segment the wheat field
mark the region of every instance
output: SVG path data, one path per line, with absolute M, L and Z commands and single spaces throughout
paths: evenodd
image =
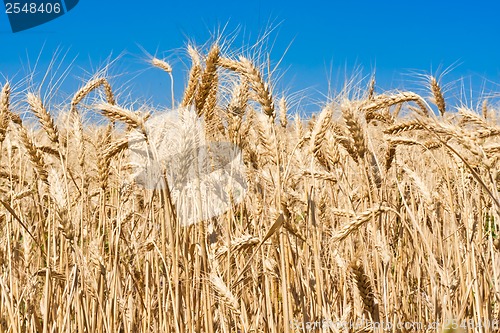
M 179 96 L 170 113 L 180 119 L 173 136 L 191 155 L 178 154 L 154 169 L 168 186 L 144 187 L 131 160 L 130 132 L 138 134 L 148 146 L 154 141 L 148 122 L 160 113 L 120 104 L 109 79 L 100 75 L 83 84 L 64 106 L 49 105 L 36 90 L 15 91 L 13 82 L 0 82 L 0 332 L 368 332 L 454 331 L 497 332 L 500 315 L 499 163 L 500 146 L 496 107 L 486 100 L 479 108 L 447 105 L 440 80 L 428 75 L 428 97 L 409 91 L 377 92 L 374 79 L 365 87 L 353 87 L 324 102 L 321 112 L 306 120 L 288 110 L 289 101 L 269 82 L 265 64 L 224 52 L 216 43 L 204 51 L 189 46 L 191 66 L 183 96 Z M 197 187 L 198 199 L 183 194 L 182 179 L 165 175 L 174 169 L 181 173 L 197 163 L 188 157 L 198 154 L 195 144 L 200 137 L 204 137 L 207 170 L 217 171 L 216 143 L 228 143 L 239 150 L 245 171 L 245 193 L 236 200 L 232 189 L 224 193 L 231 204 L 208 215 L 198 215 L 216 205 Z M 85 117 L 84 109 L 93 109 L 108 120 L 97 123 Z M 172 67 L 156 57 L 150 63 L 172 76 Z M 183 129 L 192 120 L 198 127 Z

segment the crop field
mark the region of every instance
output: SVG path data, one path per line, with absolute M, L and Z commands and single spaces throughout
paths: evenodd
M 165 112 L 131 103 L 122 104 L 110 78 L 99 74 L 71 94 L 65 105 L 53 105 L 36 86 L 18 90 L 16 82 L 0 81 L 0 332 L 350 332 L 497 332 L 500 318 L 500 173 L 500 129 L 497 106 L 486 98 L 479 106 L 449 105 L 440 77 L 426 76 L 427 95 L 407 91 L 379 91 L 374 77 L 365 84 L 348 84 L 344 90 L 325 100 L 319 112 L 307 118 L 290 111 L 290 100 L 276 89 L 266 63 L 225 51 L 217 43 L 205 48 L 188 47 L 190 62 L 183 96 L 172 96 L 173 108 Z M 173 81 L 172 67 L 162 59 L 152 58 L 150 63 Z M 91 111 L 100 117 L 98 122 L 88 116 Z

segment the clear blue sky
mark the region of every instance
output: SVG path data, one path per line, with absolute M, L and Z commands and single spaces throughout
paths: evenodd
M 113 67 L 111 74 L 124 74 L 116 82 L 127 85 L 133 97 L 141 97 L 163 105 L 168 105 L 168 77 L 158 70 L 148 69 L 145 55 L 139 45 L 148 52 L 166 58 L 175 68 L 177 98 L 179 98 L 187 65 L 182 48 L 191 39 L 201 44 L 208 40 L 213 32 L 226 25 L 226 31 L 230 33 L 240 28 L 240 38 L 235 43 L 235 48 L 240 47 L 244 41 L 254 41 L 270 26 L 276 27 L 271 39 L 274 43 L 271 59 L 277 62 L 290 45 L 281 65 L 284 75 L 278 88 L 292 93 L 298 91 L 315 102 L 328 92 L 328 81 L 342 81 L 343 71 L 351 72 L 358 65 L 367 76 L 375 68 L 380 89 L 401 88 L 420 79 L 408 74 L 415 71 L 427 73 L 456 64 L 453 71 L 443 79 L 445 83 L 464 77 L 471 82 L 476 93 L 482 91 L 484 81 L 500 83 L 500 1 L 319 1 L 315 0 L 301 1 L 159 1 L 81 0 L 74 9 L 56 20 L 23 32 L 12 34 L 3 6 L 0 15 L 0 75 L 16 81 L 25 77 L 28 60 L 33 63 L 40 54 L 39 69 L 45 69 L 57 48 L 68 53 L 64 65 L 76 57 L 63 89 L 68 94 L 105 63 L 108 56 L 127 52 Z M 487 82 L 487 92 L 500 91 L 496 85 Z

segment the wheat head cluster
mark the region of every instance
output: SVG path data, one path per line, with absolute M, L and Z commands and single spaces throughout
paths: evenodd
M 365 87 L 358 85 L 327 100 L 319 113 L 305 120 L 289 111 L 290 100 L 277 92 L 265 66 L 247 57 L 226 53 L 216 43 L 205 49 L 187 48 L 192 64 L 183 95 L 175 105 L 179 110 L 194 110 L 210 142 L 229 142 L 240 149 L 246 170 L 246 194 L 221 214 L 189 225 L 181 224 L 169 187 L 146 189 L 133 180 L 126 134 L 134 129 L 149 139 L 145 125 L 152 113 L 120 104 L 109 78 L 99 75 L 84 84 L 62 107 L 49 104 L 35 88 L 16 92 L 14 82 L 1 82 L 0 112 L 0 332 L 303 332 L 307 331 L 356 332 L 370 331 L 369 322 L 392 323 L 391 332 L 416 331 L 403 323 L 440 324 L 445 331 L 447 321 L 472 323 L 468 331 L 491 332 L 495 329 L 484 324 L 500 319 L 499 211 L 500 127 L 496 119 L 497 109 L 486 101 L 478 108 L 447 105 L 440 80 L 428 75 L 426 97 L 410 91 L 377 92 L 374 79 Z M 107 119 L 99 124 L 85 117 L 84 109 L 93 109 Z M 167 62 L 156 58 L 150 63 L 171 75 L 172 69 Z

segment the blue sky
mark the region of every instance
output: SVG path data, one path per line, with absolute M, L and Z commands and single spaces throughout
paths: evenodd
M 459 78 L 464 78 L 465 85 L 476 94 L 500 91 L 500 71 L 500 1 L 396 1 L 277 1 L 267 2 L 262 0 L 246 1 L 117 1 L 81 0 L 74 9 L 61 17 L 45 24 L 23 32 L 12 34 L 3 6 L 0 15 L 0 79 L 9 78 L 15 82 L 22 80 L 38 57 L 38 71 L 43 72 L 58 49 L 67 55 L 65 59 L 59 58 L 63 68 L 71 65 L 71 70 L 59 94 L 62 98 L 73 93 L 83 80 L 105 65 L 108 57 L 122 56 L 112 67 L 110 74 L 119 76 L 114 80 L 130 98 L 143 98 L 159 105 L 169 105 L 168 76 L 155 69 L 150 69 L 143 49 L 169 61 L 175 69 L 176 91 L 179 100 L 188 65 L 183 48 L 190 40 L 202 45 L 225 26 L 226 36 L 239 32 L 233 47 L 237 49 L 248 42 L 253 43 L 270 27 L 275 27 L 268 42 L 272 44 L 271 61 L 278 62 L 285 53 L 280 66 L 282 77 L 275 90 L 299 95 L 314 105 L 328 93 L 329 81 L 337 88 L 345 76 L 360 68 L 366 76 L 376 69 L 378 89 L 422 87 L 422 80 L 415 73 L 439 73 L 453 65 L 453 70 L 443 78 L 443 83 L 449 83 L 449 95 L 459 94 Z

